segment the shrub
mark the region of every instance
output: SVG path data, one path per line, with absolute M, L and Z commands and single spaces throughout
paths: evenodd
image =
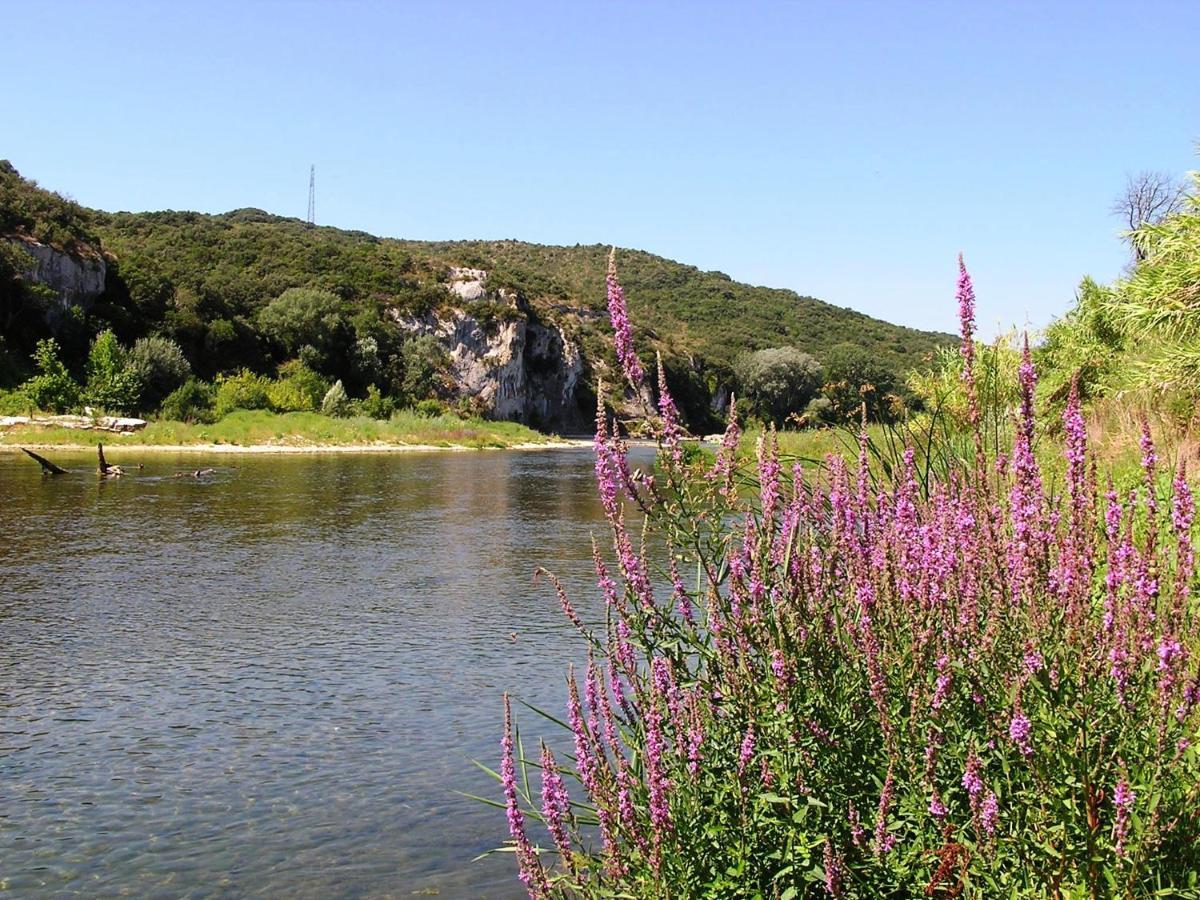
M 214 415 L 218 419 L 237 409 L 255 410 L 271 408 L 269 393 L 272 385 L 270 379 L 244 369 L 235 375 L 220 376 L 217 381 L 214 405 Z
M 782 425 L 790 415 L 801 412 L 822 386 L 822 371 L 819 363 L 810 355 L 790 346 L 756 351 L 740 359 L 734 369 L 743 396 L 762 418 L 777 425 Z
M 1020 412 L 1009 465 L 997 471 L 977 435 L 972 468 L 934 483 L 926 499 L 918 489 L 912 449 L 894 481 L 873 491 L 865 446 L 856 470 L 835 456 L 820 479 L 783 470 L 771 435 L 759 439 L 753 493 L 738 491 L 736 415 L 710 469 L 693 472 L 683 466 L 676 422 L 666 413 L 659 431 L 661 469 L 653 478 L 631 474 L 624 446 L 600 415 L 595 443 L 597 481 L 615 561 L 593 552 L 606 623 L 585 622 L 556 581 L 561 608 L 589 645 L 584 669 L 568 672 L 565 723 L 573 754 L 562 761 L 546 746 L 526 757 L 514 737 L 507 695 L 500 773 L 515 860 L 531 896 L 974 897 L 1192 896 L 1200 869 L 1200 747 L 1200 616 L 1194 596 L 1194 500 L 1182 469 L 1160 500 L 1160 472 L 1148 433 L 1143 436 L 1143 485 L 1132 496 L 1106 489 L 1093 478 L 1078 391 L 1072 391 L 1064 414 L 1066 472 L 1061 488 L 1047 489 L 1033 452 L 1035 375 L 1027 351 L 1020 366 Z M 973 361 L 973 295 L 964 270 L 960 285 L 965 337 L 963 375 L 968 407 L 979 403 Z M 540 852 L 527 826 L 532 820 L 547 827 Z M 633 507 L 646 513 L 635 533 L 627 522 Z M 623 366 L 635 392 L 641 380 Z
M 436 418 L 446 414 L 448 409 L 446 405 L 440 401 L 432 399 L 418 401 L 413 407 L 413 411 L 419 415 L 430 418 Z
M 79 385 L 73 380 L 60 359 L 58 345 L 53 337 L 38 341 L 33 359 L 38 374 L 24 383 L 20 389 L 32 405 L 38 409 L 61 413 L 73 408 L 78 404 L 80 393 Z
M 391 398 L 382 394 L 378 387 L 374 385 L 368 385 L 366 397 L 359 404 L 359 408 L 362 414 L 374 419 L 385 420 L 389 419 L 395 411 L 395 403 Z
M 165 397 L 188 381 L 192 373 L 191 366 L 177 343 L 161 336 L 153 336 L 136 340 L 128 355 L 128 366 L 138 380 L 140 408 L 155 409 L 161 405 Z
M 270 384 L 268 391 L 269 407 L 280 412 L 303 411 L 313 411 L 319 408 L 321 402 L 329 386 L 327 381 L 299 360 L 294 360 L 279 366 L 278 379 Z
M 216 419 L 214 412 L 215 391 L 212 386 L 204 382 L 191 378 L 165 398 L 159 410 L 159 416 L 163 419 L 191 423 L 210 423 Z

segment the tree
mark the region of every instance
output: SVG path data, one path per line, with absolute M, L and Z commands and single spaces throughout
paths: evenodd
M 127 354 L 111 330 L 105 330 L 95 337 L 89 352 L 87 367 L 87 382 L 84 393 L 85 401 L 103 410 L 130 414 L 136 409 L 141 386 L 139 377 L 128 364 Z
M 34 357 L 34 361 L 39 374 L 25 382 L 21 388 L 22 393 L 29 399 L 30 403 L 39 409 L 57 412 L 64 412 L 77 404 L 80 391 L 78 384 L 73 380 L 59 357 L 58 343 L 51 337 L 38 342 Z
M 1126 186 L 1111 207 L 1112 214 L 1119 217 L 1127 229 L 1126 237 L 1130 244 L 1136 263 L 1145 258 L 1145 249 L 1131 239 L 1131 233 L 1146 225 L 1156 225 L 1168 216 L 1183 209 L 1188 187 L 1169 173 L 1144 171 L 1134 175 L 1128 176 Z
M 899 387 L 896 375 L 873 354 L 855 345 L 844 344 L 834 348 L 826 359 L 826 376 L 822 393 L 831 403 L 824 412 L 832 421 L 856 420 L 861 414 L 864 402 L 868 419 L 872 421 L 890 421 L 895 419 Z
M 128 365 L 138 379 L 141 409 L 156 410 L 167 396 L 188 381 L 192 374 L 191 366 L 177 343 L 160 335 L 137 339 L 128 355 Z
M 284 348 L 289 356 L 297 356 L 303 347 L 310 346 L 324 356 L 328 354 L 343 336 L 347 324 L 342 312 L 342 302 L 334 293 L 310 288 L 293 288 L 286 290 L 258 313 L 258 324 L 264 334 Z
M 781 426 L 790 414 L 801 412 L 817 393 L 822 383 L 821 365 L 812 356 L 793 347 L 781 347 L 760 350 L 742 357 L 735 366 L 735 374 L 743 397 L 750 402 L 754 409 L 761 417 Z

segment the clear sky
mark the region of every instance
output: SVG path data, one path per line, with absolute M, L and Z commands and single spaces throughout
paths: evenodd
M 753 283 L 786 287 L 900 323 L 954 330 L 954 254 L 963 249 L 976 278 L 981 326 L 1043 324 L 1066 308 L 1081 275 L 1111 279 L 1126 259 L 1109 206 L 1129 173 L 1151 168 L 1179 173 L 1200 166 L 1195 152 L 1200 133 L 1200 1 L 1164 2 L 743 3 L 443 2 L 37 2 L 3 3 L 5 82 L 0 149 L 24 174 L 87 205 L 111 210 L 263 208 L 282 215 L 305 215 L 310 163 L 317 166 L 317 222 L 418 239 L 507 238 L 565 244 L 601 242 L 640 248 Z

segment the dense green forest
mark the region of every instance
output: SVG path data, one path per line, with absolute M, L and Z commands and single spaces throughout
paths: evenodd
M 86 209 L 23 178 L 7 161 L 0 166 L 0 235 L 21 235 L 83 256 L 102 254 L 108 265 L 107 288 L 84 317 L 76 310 L 49 323 L 46 311 L 55 299 L 21 277 L 27 263 L 15 242 L 0 242 L 0 320 L 4 325 L 0 378 L 10 388 L 54 363 L 38 355 L 38 342 L 53 335 L 61 367 L 81 385 L 103 366 L 120 367 L 119 354 L 140 354 L 143 372 L 154 370 L 159 389 L 131 400 L 109 391 L 107 404 L 145 409 L 166 399 L 160 387 L 193 378 L 195 400 L 217 380 L 265 378 L 249 391 L 266 393 L 268 376 L 294 377 L 300 388 L 289 408 L 311 408 L 336 381 L 352 399 L 374 397 L 384 407 L 449 396 L 444 349 L 431 340 L 414 339 L 394 322 L 389 311 L 412 315 L 447 307 L 452 299 L 483 323 L 520 315 L 558 324 L 583 347 L 587 381 L 611 368 L 604 289 L 607 246 L 551 247 L 512 241 L 427 242 L 387 239 L 243 209 L 215 216 L 190 212 L 110 213 Z M 950 340 L 947 336 L 900 327 L 788 291 L 741 284 L 718 272 L 706 272 L 640 251 L 620 250 L 620 271 L 645 353 L 662 353 L 671 385 L 694 424 L 711 424 L 710 401 L 721 390 L 737 387 L 735 368 L 750 352 L 791 347 L 839 370 L 901 387 L 904 374 Z M 467 266 L 488 270 L 487 297 L 464 305 L 445 289 L 449 268 Z M 97 336 L 110 332 L 109 359 L 94 359 Z

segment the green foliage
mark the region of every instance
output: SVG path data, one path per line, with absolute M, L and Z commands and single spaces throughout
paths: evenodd
M 278 379 L 271 383 L 268 389 L 269 408 L 279 412 L 297 412 L 317 410 L 329 386 L 328 382 L 319 374 L 299 360 L 292 360 L 280 366 L 278 372 Z
M 1200 176 L 1194 174 L 1192 189 L 1179 210 L 1152 224 L 1145 224 L 1131 234 L 1139 257 L 1130 273 L 1106 287 L 1084 278 L 1072 309 L 1048 328 L 1038 358 L 1045 375 L 1042 393 L 1060 405 L 1073 378 L 1077 379 L 1084 397 L 1140 394 L 1152 405 L 1186 408 L 1200 396 L 1200 238 Z
M 290 288 L 272 301 L 258 313 L 257 320 L 263 334 L 283 347 L 287 353 L 294 356 L 306 345 L 323 354 L 331 352 L 348 325 L 342 313 L 342 303 L 336 295 L 328 291 L 309 288 Z
M 428 399 L 417 402 L 413 407 L 413 411 L 420 416 L 432 418 L 437 418 L 446 415 L 447 411 L 447 406 L 443 402 L 433 399 Z
M 136 411 L 142 384 L 138 373 L 129 364 L 128 355 L 111 330 L 106 330 L 96 337 L 89 352 L 87 366 L 87 380 L 84 390 L 84 402 L 106 412 L 131 413 Z
M 73 380 L 59 357 L 58 343 L 51 337 L 38 342 L 34 357 L 34 363 L 38 373 L 22 385 L 21 390 L 32 405 L 38 409 L 61 413 L 73 408 L 79 403 L 80 386 Z
M 735 367 L 740 396 L 748 400 L 753 410 L 762 418 L 779 426 L 783 425 L 788 417 L 803 410 L 815 396 L 823 383 L 821 365 L 810 355 L 791 346 L 756 351 L 740 359 Z
M 159 414 L 162 419 L 187 423 L 206 423 L 215 421 L 214 405 L 215 401 L 215 391 L 213 386 L 191 377 L 181 386 L 169 394 L 162 403 Z
M 422 335 L 405 341 L 402 349 L 403 359 L 402 379 L 399 387 L 402 396 L 410 398 L 433 398 L 444 388 L 446 371 L 449 361 L 448 354 L 442 345 L 432 335 Z
M 140 407 L 147 410 L 157 409 L 168 395 L 188 381 L 192 374 L 191 366 L 177 343 L 160 335 L 137 339 L 129 353 L 127 364 L 138 380 Z
M 368 386 L 365 398 L 358 403 L 358 409 L 361 414 L 374 419 L 387 420 L 392 416 L 396 408 L 394 401 L 390 397 L 383 395 L 378 387 L 372 384 Z
M 321 414 L 337 418 L 347 417 L 352 412 L 350 400 L 340 380 L 337 380 L 329 389 L 324 396 L 321 403 Z
M 8 160 L 0 160 L 0 234 L 22 234 L 41 242 L 69 251 L 93 254 L 99 242 L 93 231 L 94 218 L 91 212 L 58 194 L 39 188 L 35 181 L 24 179 Z
M 219 377 L 216 384 L 216 391 L 214 403 L 214 415 L 219 419 L 236 410 L 265 410 L 271 407 L 270 394 L 272 380 L 244 369 L 235 374 Z
M 864 403 L 868 421 L 888 422 L 896 420 L 902 413 L 901 383 L 895 372 L 869 351 L 854 345 L 843 344 L 831 351 L 825 362 L 825 383 L 822 393 L 830 402 L 825 412 L 830 422 L 859 421 Z

